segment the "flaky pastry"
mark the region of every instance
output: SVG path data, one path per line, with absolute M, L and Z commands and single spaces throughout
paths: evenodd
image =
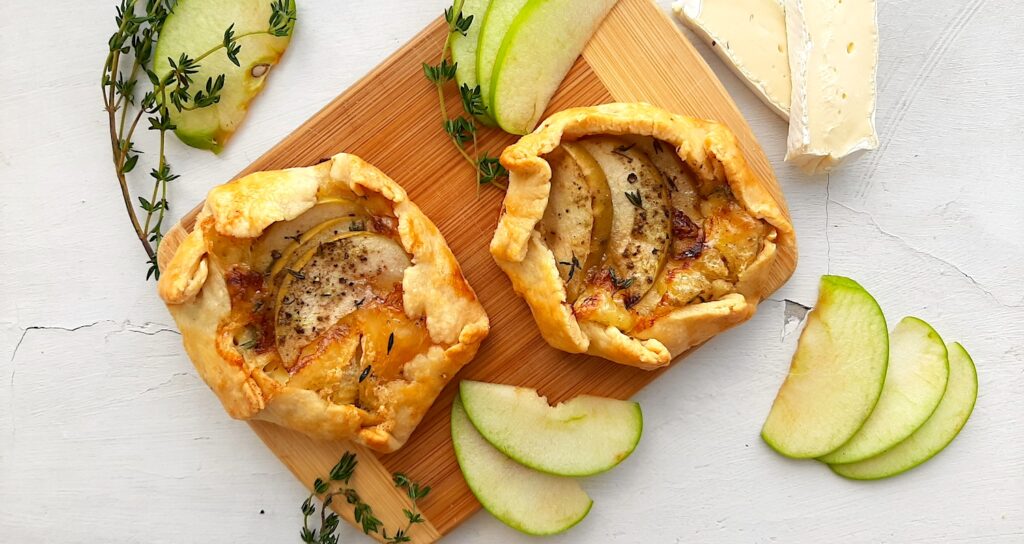
M 488 319 L 439 230 L 408 197 L 403 188 L 360 158 L 343 153 L 315 166 L 254 173 L 211 190 L 192 232 L 184 239 L 160 277 L 159 291 L 182 333 L 185 348 L 202 378 L 219 397 L 228 413 L 235 418 L 267 420 L 323 439 L 350 439 L 381 452 L 394 451 L 404 443 L 447 382 L 473 357 L 489 330 Z
M 500 161 L 509 171 L 510 181 L 501 216 L 490 246 L 493 257 L 528 304 L 546 342 L 566 352 L 593 354 L 618 363 L 649 369 L 663 367 L 682 352 L 751 317 L 769 287 L 769 273 L 781 247 L 795 246 L 794 232 L 782 202 L 776 201 L 746 164 L 733 133 L 720 124 L 669 113 L 646 103 L 618 103 L 564 110 L 549 117 L 534 131 L 503 151 Z

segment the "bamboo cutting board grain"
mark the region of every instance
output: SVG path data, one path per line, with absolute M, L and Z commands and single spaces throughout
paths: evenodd
M 484 187 L 477 196 L 472 168 L 459 156 L 441 129 L 436 90 L 423 76 L 421 62 L 436 62 L 444 36 L 443 20 L 437 20 L 386 61 L 241 173 L 309 165 L 342 151 L 359 155 L 399 182 L 445 236 L 491 318 L 491 333 L 474 361 L 461 372 L 440 397 L 402 450 L 382 457 L 350 444 L 317 441 L 271 424 L 254 422 L 252 428 L 271 449 L 307 487 L 318 476 L 325 475 L 346 449 L 357 452 L 360 464 L 353 483 L 389 529 L 402 525 L 408 501 L 392 484 L 390 474 L 399 471 L 434 489 L 420 507 L 427 521 L 412 531 L 415 542 L 435 542 L 480 508 L 460 475 L 450 441 L 449 412 L 457 381 L 462 378 L 530 386 L 557 402 L 582 393 L 627 398 L 662 373 L 647 372 L 589 357 L 558 352 L 544 344 L 524 302 L 515 296 L 508 281 L 493 262 L 487 249 L 504 193 Z M 571 70 L 548 110 L 613 101 L 646 101 L 674 112 L 721 121 L 737 134 L 747 159 L 784 210 L 785 204 L 770 165 L 738 110 L 717 79 L 671 20 L 649 0 L 620 0 Z M 195 210 L 170 231 L 160 248 L 160 262 L 165 264 L 194 222 Z M 796 265 L 795 247 L 782 247 L 772 277 L 772 292 L 789 277 Z M 516 138 L 488 128 L 481 133 L 481 147 L 496 155 Z M 454 86 L 448 91 L 448 111 L 462 113 Z M 351 522 L 351 510 L 341 504 L 338 512 Z

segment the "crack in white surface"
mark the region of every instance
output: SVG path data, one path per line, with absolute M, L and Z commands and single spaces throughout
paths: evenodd
M 125 332 L 141 334 L 151 336 L 161 333 L 181 334 L 176 330 L 167 325 L 151 322 L 146 322 L 140 325 L 126 321 L 118 322 L 114 320 L 99 320 L 71 327 L 51 325 L 32 325 L 24 328 L 11 354 L 10 361 L 14 361 L 21 346 L 30 331 L 52 331 L 73 332 L 94 327 L 103 324 L 110 324 L 119 325 L 120 329 L 109 332 L 103 338 L 108 339 L 111 335 Z M 12 367 L 11 383 L 13 386 L 14 370 Z
M 133 397 L 133 400 L 171 384 L 176 378 L 190 376 L 190 373 L 182 371 L 172 373 L 166 380 L 152 386 L 146 388 Z
M 915 254 L 921 256 L 950 268 L 964 278 L 976 288 L 993 300 L 997 304 L 1006 308 L 1024 308 L 1024 304 L 1011 303 L 1005 302 L 972 276 L 957 265 L 953 263 L 914 246 L 900 236 L 884 229 L 871 213 L 856 209 L 841 202 L 829 198 L 829 202 L 836 204 L 853 213 L 867 218 L 872 227 L 883 235 L 896 241 Z

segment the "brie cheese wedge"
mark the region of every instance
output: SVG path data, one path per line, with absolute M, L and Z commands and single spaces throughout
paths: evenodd
M 713 49 L 716 53 L 764 103 L 784 119 L 789 119 L 791 84 L 784 11 L 781 0 L 683 0 L 673 4 L 673 10 L 678 18 Z
M 790 122 L 786 160 L 794 163 L 808 173 L 824 173 L 858 152 L 879 147 L 874 125 L 874 115 L 876 100 L 876 71 L 878 52 L 878 36 L 875 0 L 785 0 L 785 13 L 792 86 L 790 109 Z

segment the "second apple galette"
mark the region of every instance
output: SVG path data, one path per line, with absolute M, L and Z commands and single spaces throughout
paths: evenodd
M 403 444 L 447 382 L 473 357 L 488 331 L 488 319 L 440 232 L 394 181 L 356 156 L 340 154 L 315 166 L 252 174 L 212 189 L 191 233 L 182 242 L 160 278 L 159 290 L 182 333 L 184 345 L 199 373 L 234 418 L 267 420 L 320 438 L 353 440 L 379 451 L 393 451 Z
M 527 302 L 545 340 L 554 347 L 573 353 L 587 352 L 620 363 L 649 369 L 664 366 L 676 355 L 749 318 L 769 287 L 769 272 L 781 246 L 794 246 L 793 230 L 783 208 L 747 166 L 733 134 L 722 125 L 673 114 L 646 104 L 610 104 L 559 111 L 502 153 L 501 162 L 509 170 L 510 181 L 503 212 L 489 250 Z

